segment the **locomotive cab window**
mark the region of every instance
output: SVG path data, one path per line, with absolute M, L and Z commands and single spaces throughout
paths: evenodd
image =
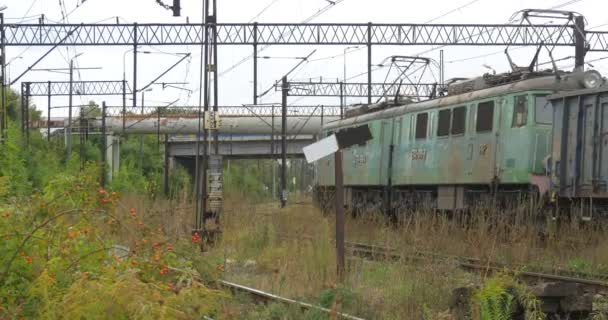
M 515 97 L 513 113 L 512 126 L 513 128 L 517 128 L 525 126 L 527 122 L 528 107 L 527 96 L 525 95 L 521 95 Z
M 493 121 L 494 101 L 487 101 L 478 104 L 477 109 L 477 115 L 476 130 L 477 132 L 492 131 L 493 127 Z
M 428 119 L 428 113 L 421 113 L 416 116 L 416 123 L 415 138 L 418 139 L 425 139 L 427 135 Z
M 439 112 L 438 119 L 437 136 L 440 137 L 448 136 L 450 131 L 451 109 L 447 109 L 445 110 L 440 110 Z
M 551 124 L 553 119 L 553 114 L 551 105 L 544 95 L 542 96 L 535 96 L 535 119 L 536 123 L 541 124 Z
M 466 107 L 462 106 L 463 107 L 458 107 L 453 109 L 452 120 L 451 130 L 451 134 L 454 135 L 464 134 L 465 130 L 466 112 Z

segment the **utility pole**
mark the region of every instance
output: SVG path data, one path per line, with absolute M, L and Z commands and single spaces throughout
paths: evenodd
M 52 82 L 48 81 L 47 88 L 47 136 L 47 141 L 50 142 L 51 136 L 51 83 Z
M 8 116 L 6 104 L 6 63 L 5 36 L 4 13 L 0 12 L 0 65 L 1 89 L 0 104 L 1 102 L 0 111 L 0 143 L 4 143 L 7 137 Z
M 105 188 L 107 176 L 106 170 L 107 168 L 107 147 L 108 149 L 106 134 L 106 109 L 107 109 L 105 100 L 102 103 L 102 112 L 101 116 L 102 122 L 102 129 L 101 127 L 102 132 L 101 141 L 102 139 L 101 148 L 101 155 L 102 159 L 101 168 L 101 186 Z
M 286 76 L 283 76 L 281 82 L 282 102 L 281 123 L 282 121 L 281 148 L 282 148 L 281 153 L 282 158 L 281 173 L 281 193 L 280 197 L 281 204 L 281 208 L 284 208 L 286 206 L 287 196 L 287 192 L 286 159 L 286 131 L 287 123 L 286 119 L 287 113 L 287 99 L 289 88 Z
M 339 281 L 343 283 L 345 267 L 345 242 L 344 211 L 344 192 L 343 179 L 342 156 L 342 150 L 335 151 L 335 181 L 336 195 L 335 193 L 336 219 L 335 231 L 336 235 L 337 273 Z
M 68 119 L 68 123 L 66 141 L 67 155 L 66 159 L 66 163 L 68 162 L 71 156 L 72 136 L 71 138 L 72 132 L 72 118 L 73 96 L 73 59 L 71 59 L 69 66 L 69 86 Z
M 68 162 L 70 158 L 71 154 L 72 146 L 72 118 L 73 96 L 73 72 L 74 68 L 73 63 L 75 59 L 84 53 L 79 53 L 73 57 L 70 61 L 69 68 L 69 100 L 68 107 L 69 111 L 68 116 L 68 126 L 66 139 L 67 155 L 66 162 Z
M 142 134 L 140 137 L 140 157 L 139 164 L 141 172 L 142 176 L 144 172 L 143 166 L 144 150 L 144 137 Z M 150 91 L 152 91 L 152 88 L 148 88 L 141 91 L 141 117 L 144 117 L 145 95 L 145 92 Z
M 586 45 L 585 21 L 583 16 L 576 16 L 574 19 L 574 34 L 575 56 L 575 70 L 583 71 L 585 63 L 585 56 L 588 49 Z

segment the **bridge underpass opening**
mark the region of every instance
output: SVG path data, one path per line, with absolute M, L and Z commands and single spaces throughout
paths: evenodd
M 255 200 L 272 199 L 279 199 L 280 193 L 280 181 L 281 167 L 280 158 L 276 159 L 264 158 L 249 158 L 227 157 L 223 159 L 223 182 L 224 192 L 229 198 L 232 197 L 238 198 L 242 196 L 252 198 Z M 287 189 L 290 197 L 297 196 L 306 196 L 312 189 L 314 177 L 314 167 L 306 162 L 305 158 L 299 157 L 289 157 L 287 163 Z M 180 156 L 174 157 L 171 171 L 174 172 L 181 167 L 189 174 L 192 185 L 194 187 L 195 163 L 195 157 L 191 156 Z

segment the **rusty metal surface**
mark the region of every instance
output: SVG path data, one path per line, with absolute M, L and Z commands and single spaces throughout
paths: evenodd
M 608 195 L 608 87 L 603 87 L 598 90 L 583 90 L 565 95 L 550 96 L 554 109 L 554 117 L 553 146 L 551 163 L 553 168 L 551 178 L 559 196 L 572 198 L 587 197 L 606 198 Z
M 582 88 L 580 81 L 581 74 L 575 73 L 568 76 L 563 76 L 560 81 L 556 80 L 555 76 L 542 77 L 524 80 L 509 84 L 476 91 L 468 93 L 444 97 L 387 109 L 373 113 L 345 119 L 330 123 L 324 128 L 329 129 L 333 129 L 345 126 L 350 126 L 374 120 L 392 118 L 397 117 L 404 114 L 418 112 L 444 106 L 453 106 L 465 104 L 473 101 L 487 99 L 498 96 L 531 90 L 545 90 L 552 91 L 575 90 Z

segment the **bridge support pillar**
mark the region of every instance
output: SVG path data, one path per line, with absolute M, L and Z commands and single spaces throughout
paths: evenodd
M 107 161 L 106 174 L 106 180 L 109 184 L 111 182 L 114 175 L 118 173 L 120 166 L 119 161 L 120 163 L 120 141 L 119 137 L 111 135 L 105 135 L 106 143 L 106 148 L 105 152 Z
M 111 170 L 112 176 L 117 175 L 120 168 L 120 138 L 117 136 L 112 136 L 112 146 L 111 150 L 112 154 L 112 172 Z

